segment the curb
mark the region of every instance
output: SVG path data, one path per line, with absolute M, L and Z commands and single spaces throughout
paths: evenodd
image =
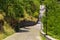
M 47 40 L 57 40 L 57 39 L 50 37 L 52 36 L 46 35 L 46 32 L 45 34 L 42 30 L 41 33 L 46 39 Z
M 43 23 L 41 23 L 41 27 L 40 32 L 42 35 L 43 36 L 47 39 L 45 40 L 58 40 L 48 35 L 45 35 L 47 34 L 43 32 L 44 27 L 43 29 Z

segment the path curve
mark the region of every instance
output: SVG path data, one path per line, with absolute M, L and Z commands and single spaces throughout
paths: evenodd
M 21 28 L 22 31 L 14 34 L 4 39 L 5 40 L 41 40 L 40 33 L 40 24 L 36 24 L 36 25 L 24 28 Z

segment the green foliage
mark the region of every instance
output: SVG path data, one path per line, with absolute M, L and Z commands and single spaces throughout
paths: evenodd
M 39 2 L 40 0 L 0 0 L 0 11 L 2 11 L 2 13 L 0 13 L 0 14 L 3 14 L 4 17 L 0 16 L 0 18 L 3 18 L 4 22 L 6 21 L 7 23 L 4 24 L 3 28 L 5 33 L 2 33 L 2 35 L 0 36 L 0 39 L 1 39 L 1 36 L 2 38 L 5 38 L 5 37 L 14 33 L 14 31 L 12 28 L 9 24 L 10 23 L 10 20 L 13 20 L 14 21 L 15 19 L 19 21 L 19 20 L 26 19 L 26 20 L 35 21 L 36 22 L 37 19 L 36 18 L 38 18 L 38 13 L 39 13 L 39 6 L 40 6 L 40 3 Z M 11 19 L 9 20 L 9 19 Z M 13 19 L 14 19 L 14 20 Z M 9 22 L 8 22 L 9 21 Z M 3 36 L 4 35 L 4 36 Z
M 40 6 L 39 0 L 38 1 L 36 0 L 0 0 L 0 6 L 1 4 L 0 9 L 0 10 L 4 11 L 6 15 L 6 16 L 15 18 L 20 17 L 24 17 L 24 10 L 26 10 L 26 12 L 30 15 L 34 17 L 33 14 L 34 12 L 35 14 L 35 10 L 38 14 L 39 10 L 39 4 Z
M 58 0 L 54 1 L 56 0 L 45 0 L 44 2 L 47 7 L 47 20 L 45 15 L 44 19 L 43 17 L 44 22 L 43 20 L 44 26 L 44 31 L 46 31 L 46 25 L 48 28 L 47 27 L 48 33 L 48 35 L 50 35 L 58 39 L 60 39 L 60 35 L 59 37 L 60 33 L 60 30 L 59 32 L 60 28 L 60 24 L 59 26 L 60 22 L 60 4 L 56 1 Z M 46 24 L 47 21 L 47 26 Z
M 38 18 L 38 12 L 36 12 L 32 15 L 37 18 Z

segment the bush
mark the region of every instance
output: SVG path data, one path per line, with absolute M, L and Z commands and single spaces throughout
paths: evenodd
M 47 4 L 47 20 L 45 15 L 44 19 L 43 17 L 44 29 L 45 33 L 46 31 L 46 25 L 48 28 L 47 27 L 48 33 L 48 35 L 50 35 L 58 39 L 60 39 L 60 35 L 59 37 L 60 33 L 60 30 L 59 32 L 60 28 L 60 24 L 59 26 L 60 22 L 60 4 L 56 1 L 58 0 L 54 1 L 56 0 L 45 0 L 44 4 L 45 3 L 46 6 Z M 47 21 L 47 26 L 46 24 Z

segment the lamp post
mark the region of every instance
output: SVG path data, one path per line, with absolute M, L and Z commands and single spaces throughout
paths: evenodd
M 47 4 L 46 6 L 46 36 L 47 34 L 47 18 L 48 20 L 47 15 L 47 10 L 48 12 L 47 8 Z

